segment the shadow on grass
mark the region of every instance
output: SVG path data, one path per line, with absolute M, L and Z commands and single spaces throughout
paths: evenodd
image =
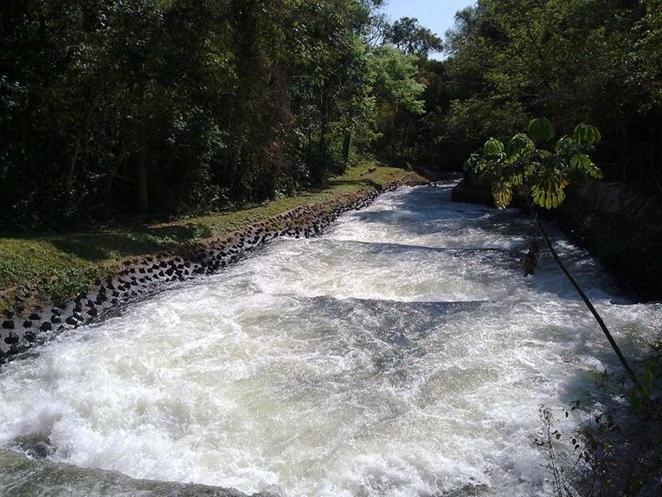
M 203 223 L 191 222 L 187 224 L 147 225 L 135 219 L 116 220 L 104 228 L 98 229 L 83 230 L 76 232 L 57 232 L 44 236 L 11 235 L 12 238 L 21 240 L 46 242 L 58 250 L 89 262 L 100 262 L 106 260 L 123 258 L 163 251 L 174 251 L 191 242 L 214 236 L 214 228 Z M 381 184 L 372 178 L 337 178 L 331 180 L 322 188 L 309 190 L 300 193 L 298 197 L 313 198 L 324 192 L 331 192 L 336 189 L 363 187 L 377 187 Z M 239 216 L 264 207 L 264 205 L 248 205 L 241 208 L 218 212 L 214 215 L 236 214 Z M 228 220 L 228 227 L 233 228 L 233 223 Z
M 135 228 L 131 231 L 113 231 L 94 233 L 78 233 L 64 234 L 46 238 L 46 240 L 59 250 L 92 262 L 97 262 L 111 258 L 136 256 L 154 252 L 171 250 L 183 244 L 211 236 L 212 232 L 209 227 L 195 224 Z
M 347 186 L 373 187 L 377 187 L 382 186 L 375 180 L 368 178 L 363 179 L 333 179 L 328 181 L 326 188 L 319 190 L 322 191 L 330 187 Z

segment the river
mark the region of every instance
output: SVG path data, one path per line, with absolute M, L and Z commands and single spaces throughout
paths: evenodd
M 99 496 L 214 495 L 216 487 L 235 488 L 244 493 L 268 492 L 283 497 L 326 496 L 400 497 L 498 495 L 519 496 L 548 495 L 544 457 L 531 440 L 541 430 L 540 405 L 562 410 L 591 390 L 602 369 L 618 367 L 603 335 L 548 255 L 543 256 L 537 275 L 525 278 L 518 260 L 532 230 L 530 221 L 515 210 L 497 211 L 486 207 L 451 203 L 449 185 L 405 188 L 381 196 L 370 208 L 343 215 L 323 237 L 305 240 L 281 239 L 216 275 L 185 283 L 129 307 L 118 317 L 67 332 L 37 349 L 35 356 L 10 363 L 0 370 L 0 495 Z M 634 303 L 621 294 L 602 267 L 552 228 L 558 250 L 603 314 L 628 357 L 638 357 L 662 324 L 662 306 Z M 564 423 L 574 427 L 588 413 L 575 411 Z M 140 479 L 208 485 L 215 488 L 144 482 Z

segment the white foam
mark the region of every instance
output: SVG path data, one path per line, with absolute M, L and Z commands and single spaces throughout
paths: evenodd
M 383 196 L 369 209 L 345 215 L 328 235 L 314 240 L 279 240 L 267 249 L 220 274 L 158 296 L 101 325 L 69 332 L 40 349 L 38 358 L 10 363 L 0 374 L 0 447 L 19 449 L 24 438 L 48 439 L 54 448 L 53 461 L 118 471 L 133 477 L 234 487 L 244 492 L 273 491 L 286 496 L 428 496 L 450 491 L 518 496 L 546 494 L 542 457 L 531 445 L 531 436 L 539 430 L 538 406 L 562 407 L 589 386 L 595 370 L 615 364 L 602 336 L 551 262 L 545 259 L 535 279 L 522 276 L 515 253 L 524 247 L 529 222 L 514 211 L 497 212 L 480 207 L 448 203 L 448 188 L 412 188 Z M 662 321 L 660 306 L 630 305 L 616 294 L 599 266 L 567 242 L 559 248 L 573 260 L 629 356 L 637 354 Z M 456 307 L 447 302 L 478 302 Z

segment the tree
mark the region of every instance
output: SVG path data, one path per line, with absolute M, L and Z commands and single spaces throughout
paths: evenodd
M 552 124 L 548 119 L 543 118 L 530 121 L 527 133 L 518 133 L 506 144 L 492 137 L 485 143 L 481 152 L 472 155 L 466 163 L 466 169 L 491 185 L 495 203 L 498 208 L 504 208 L 511 204 L 515 193 L 524 199 L 535 222 L 553 257 L 595 318 L 633 383 L 638 386 L 638 380 L 604 322 L 588 297 L 560 259 L 532 204 L 548 209 L 558 207 L 565 200 L 565 190 L 568 185 L 588 178 L 600 178 L 602 173 L 592 161 L 588 155 L 601 139 L 600 132 L 593 126 L 580 124 L 575 127 L 573 135 L 567 135 L 554 142 L 555 132 Z
M 420 116 L 424 111 L 424 103 L 421 97 L 425 88 L 417 79 L 418 73 L 415 57 L 403 53 L 394 47 L 384 46 L 374 50 L 372 55 L 370 68 L 374 79 L 374 95 L 376 99 L 377 120 L 381 124 L 377 127 L 382 135 L 382 143 L 387 144 L 391 159 L 397 158 L 400 148 L 407 140 L 408 128 L 411 116 Z
M 661 151 L 654 124 L 662 115 L 662 106 L 655 96 L 660 80 L 659 59 L 661 11 L 659 0 L 644 1 L 600 0 L 479 0 L 475 6 L 458 13 L 456 27 L 447 36 L 449 86 L 457 103 L 452 108 L 462 109 L 466 100 L 476 109 L 482 105 L 490 113 L 495 101 L 527 115 L 552 115 L 560 126 L 567 127 L 579 121 L 592 122 L 602 130 L 605 139 L 596 156 L 608 178 L 633 182 L 645 180 L 644 188 L 662 187 L 662 172 L 656 163 Z M 471 122 L 461 119 L 448 120 L 448 134 L 457 138 L 449 147 L 465 148 L 460 131 Z
M 396 21 L 392 25 L 385 28 L 384 33 L 384 42 L 392 44 L 399 49 L 407 54 L 416 55 L 423 58 L 427 58 L 430 52 L 440 52 L 443 48 L 442 40 L 430 30 L 422 26 L 416 18 L 404 17 Z
M 369 154 L 379 146 L 379 133 L 387 133 L 394 150 L 400 149 L 420 112 L 422 87 L 417 57 L 380 47 L 378 13 L 382 0 L 155 0 L 94 0 L 2 2 L 0 11 L 0 229 L 6 231 L 43 229 L 82 224 L 119 215 L 163 216 L 210 211 L 264 200 L 309 184 L 323 185 L 329 175 L 342 172 L 358 153 Z M 423 54 L 434 40 L 410 46 Z M 428 35 L 417 25 L 423 39 Z

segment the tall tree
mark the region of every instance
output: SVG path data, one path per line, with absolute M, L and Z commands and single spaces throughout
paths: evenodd
M 385 29 L 384 40 L 389 43 L 408 54 L 415 55 L 422 57 L 427 58 L 430 52 L 440 52 L 443 48 L 443 44 L 441 39 L 429 29 L 421 25 L 416 18 L 403 17 Z

